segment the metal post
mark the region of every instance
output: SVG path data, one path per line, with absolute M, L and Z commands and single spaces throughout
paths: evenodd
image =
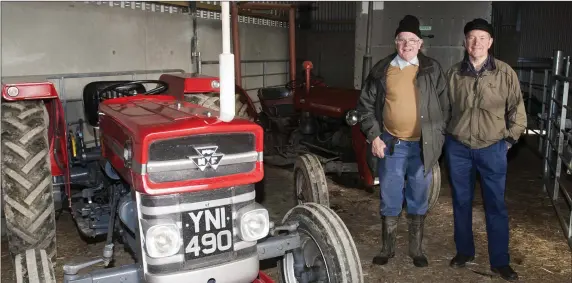
M 529 113 L 530 115 L 532 100 L 533 83 L 534 77 L 534 70 L 532 69 L 530 69 L 529 81 L 528 92 L 528 96 L 527 113 Z
M 366 36 L 366 45 L 365 52 L 363 57 L 362 76 L 362 88 L 364 84 L 368 74 L 371 68 L 372 59 L 371 52 L 371 39 L 372 35 L 373 17 L 373 1 L 369 1 L 368 4 L 367 29 Z
M 59 96 L 60 98 L 62 103 L 62 107 L 64 111 L 63 114 L 64 118 L 64 122 L 67 124 L 67 101 L 65 93 L 65 77 L 62 76 L 60 80 L 61 88 L 61 93 L 60 91 Z
M 567 110 L 569 86 L 569 82 L 565 81 L 563 83 L 562 102 L 560 116 L 560 121 L 558 135 L 558 139 L 556 159 L 556 167 L 553 196 L 553 200 L 557 200 L 559 194 L 560 188 L 560 179 L 562 163 L 562 157 L 564 138 L 564 133 L 567 116 Z M 568 56 L 567 64 L 569 64 L 569 58 Z
M 570 61 L 571 57 L 569 56 L 567 56 L 566 61 L 567 59 L 565 69 L 565 76 L 567 77 L 569 76 L 570 68 Z
M 538 146 L 538 151 L 542 153 L 543 155 L 542 149 L 546 142 L 547 134 L 542 132 L 546 132 L 546 128 L 547 122 L 546 124 L 547 119 L 544 118 L 544 117 L 546 113 L 546 107 L 547 103 L 546 100 L 548 84 L 549 72 L 549 70 L 545 68 L 544 73 L 543 92 L 541 109 L 540 126 L 540 130 Z
M 558 85 L 558 80 L 552 80 L 551 87 L 551 98 L 549 104 L 549 109 L 547 117 L 547 136 L 545 140 L 546 144 L 545 146 L 544 161 L 543 175 L 544 179 L 543 186 L 543 191 L 547 193 L 547 183 L 550 179 L 551 174 L 550 169 L 549 162 L 551 158 L 549 158 L 552 153 L 553 148 L 551 144 L 552 138 L 553 127 L 552 118 L 554 114 L 556 108 L 554 99 L 555 99 L 557 95 Z M 561 63 L 563 56 L 563 52 L 559 50 L 555 50 L 553 57 L 553 67 L 552 72 L 553 76 L 560 75 Z
M 263 80 L 262 84 L 263 88 L 266 87 L 265 80 L 266 73 L 265 70 L 265 62 L 262 62 L 262 80 Z
M 0 187 L 0 232 L 1 236 L 4 236 L 6 232 L 5 225 L 5 221 L 3 207 L 2 202 L 3 204 L 3 192 L 1 186 Z M 2 46 L 1 42 L 2 34 L 2 19 L 1 14 L 2 16 L 2 10 L 1 8 L 3 3 L 1 1 L 0 3 L 0 47 Z M 2 74 L 2 53 L 0 49 L 0 86 L 2 86 L 1 82 Z M 2 109 L 2 99 L 0 99 L 0 118 L 2 114 L 1 107 Z M 2 155 L 0 149 L 0 160 L 2 160 Z M 2 178 L 0 173 L 0 185 L 2 182 Z M 0 133 L 2 132 L 1 129 L 1 122 L 0 125 Z

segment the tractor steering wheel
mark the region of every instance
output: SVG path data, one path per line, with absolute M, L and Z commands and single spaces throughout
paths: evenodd
M 158 80 L 139 80 L 135 81 L 125 82 L 119 83 L 108 86 L 98 91 L 98 97 L 101 98 L 101 94 L 107 92 L 112 91 L 120 94 L 124 96 L 132 96 L 138 94 L 137 91 L 141 84 L 149 83 L 153 83 L 159 85 L 154 88 L 140 94 L 146 95 L 163 93 L 168 89 L 168 85 L 166 82 Z
M 306 79 L 305 74 L 301 76 L 300 76 L 296 79 L 289 82 L 285 84 L 285 87 L 290 90 L 293 90 L 297 88 L 302 88 L 304 87 L 306 83 Z M 321 77 L 310 74 L 310 87 L 317 86 L 326 86 L 325 82 L 324 81 Z

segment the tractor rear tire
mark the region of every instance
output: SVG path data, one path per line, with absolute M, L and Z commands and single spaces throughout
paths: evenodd
M 323 205 L 315 203 L 306 203 L 292 208 L 283 218 L 282 223 L 298 223 L 297 231 L 300 236 L 301 247 L 287 252 L 278 263 L 281 283 L 292 283 L 303 282 L 296 277 L 296 267 L 300 266 L 303 272 L 317 272 L 311 275 L 319 277 L 319 279 L 313 278 L 317 282 L 344 283 L 364 283 L 364 277 L 359 255 L 351 234 L 342 220 L 333 210 Z
M 1 122 L 2 126 L 1 140 L 2 148 L 2 188 L 9 250 L 13 257 L 19 254 L 23 254 L 30 249 L 44 249 L 50 261 L 55 263 L 57 249 L 56 244 L 56 228 L 49 144 L 48 139 L 48 132 L 49 118 L 44 103 L 38 99 L 28 101 L 6 102 L 2 104 Z
M 213 93 L 211 94 L 189 94 L 185 95 L 185 101 L 193 103 L 216 111 L 220 110 L 220 93 Z M 254 118 L 248 115 L 247 108 L 248 110 L 248 105 L 242 103 L 239 99 L 241 94 L 235 94 L 235 116 L 241 118 L 246 119 L 250 121 L 254 121 Z
M 441 181 L 442 183 L 440 166 L 439 162 L 436 162 L 432 169 L 432 180 L 430 184 L 428 196 L 428 211 L 431 211 L 436 205 L 439 199 L 441 188 Z
M 318 203 L 328 207 L 330 206 L 327 182 L 323 168 L 320 161 L 316 155 L 310 154 L 304 154 L 297 157 L 294 168 L 294 206 L 308 202 Z
M 432 169 L 432 177 L 428 193 L 428 206 L 427 213 L 428 215 L 436 205 L 439 199 L 441 188 L 441 175 L 440 164 L 437 162 Z M 403 200 L 403 205 L 404 211 L 407 206 L 407 202 L 405 198 Z M 404 191 L 407 184 L 405 180 Z
M 30 249 L 22 253 L 15 256 L 14 264 L 15 270 L 16 282 L 23 283 L 54 283 L 56 282 L 54 270 L 52 263 L 44 249 Z

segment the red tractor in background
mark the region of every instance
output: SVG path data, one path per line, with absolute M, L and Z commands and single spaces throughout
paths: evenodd
M 379 179 L 376 158 L 372 155 L 370 147 L 358 124 L 359 118 L 355 110 L 361 90 L 328 87 L 324 82 L 311 74 L 313 66 L 309 61 L 304 62 L 304 75 L 296 77 L 295 26 L 295 6 L 286 4 L 240 3 L 239 7 L 246 10 L 267 9 L 289 9 L 289 33 L 290 81 L 282 87 L 260 88 L 257 94 L 262 108 L 261 113 L 251 116 L 263 126 L 265 133 L 265 163 L 281 166 L 294 164 L 295 196 L 294 203 L 315 202 L 329 206 L 329 196 L 325 174 L 330 173 L 357 173 L 359 183 L 369 191 L 379 183 Z M 438 162 L 433 168 L 432 180 L 429 196 L 429 210 L 438 202 L 441 186 L 441 174 Z M 233 35 L 235 62 L 240 62 L 240 55 L 238 25 L 233 24 Z M 239 65 L 235 65 L 235 75 L 237 84 L 241 81 Z M 232 9 L 232 20 L 237 23 L 237 6 Z M 371 19 L 367 20 L 371 25 Z M 252 110 L 248 113 L 256 112 Z
M 69 209 L 81 235 L 88 238 L 105 237 L 103 255 L 90 261 L 63 265 L 64 282 L 147 282 L 266 283 L 275 282 L 259 270 L 259 260 L 279 258 L 280 283 L 315 282 L 363 283 L 364 279 L 359 256 L 351 235 L 341 219 L 329 207 L 316 203 L 305 203 L 291 208 L 278 225 L 270 221 L 268 211 L 255 201 L 255 187 L 263 178 L 264 130 L 247 118 L 235 118 L 235 108 L 248 109 L 241 103 L 236 103 L 233 78 L 233 57 L 230 51 L 229 3 L 222 1 L 223 49 L 219 79 L 191 74 L 163 75 L 157 80 L 129 81 L 94 81 L 84 87 L 83 98 L 86 123 L 97 131 L 95 147 L 87 148 L 83 140 L 84 123 L 81 119 L 74 130 L 67 127 L 59 97 L 52 83 L 45 81 L 2 81 L 2 187 L 9 248 L 14 260 L 16 282 L 53 282 L 56 263 L 56 208 Z M 111 268 L 115 242 L 122 242 L 135 260 L 135 264 Z M 81 270 L 94 264 L 108 267 L 81 275 Z M 213 105 L 209 108 L 188 101 L 199 100 L 202 105 Z

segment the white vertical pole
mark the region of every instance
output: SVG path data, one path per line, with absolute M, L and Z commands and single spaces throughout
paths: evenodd
M 220 88 L 220 114 L 219 119 L 225 122 L 231 121 L 235 115 L 235 89 L 234 66 L 234 56 L 231 52 L 231 41 L 230 16 L 229 1 L 221 1 L 221 8 L 222 32 L 222 54 L 219 55 L 219 66 Z

